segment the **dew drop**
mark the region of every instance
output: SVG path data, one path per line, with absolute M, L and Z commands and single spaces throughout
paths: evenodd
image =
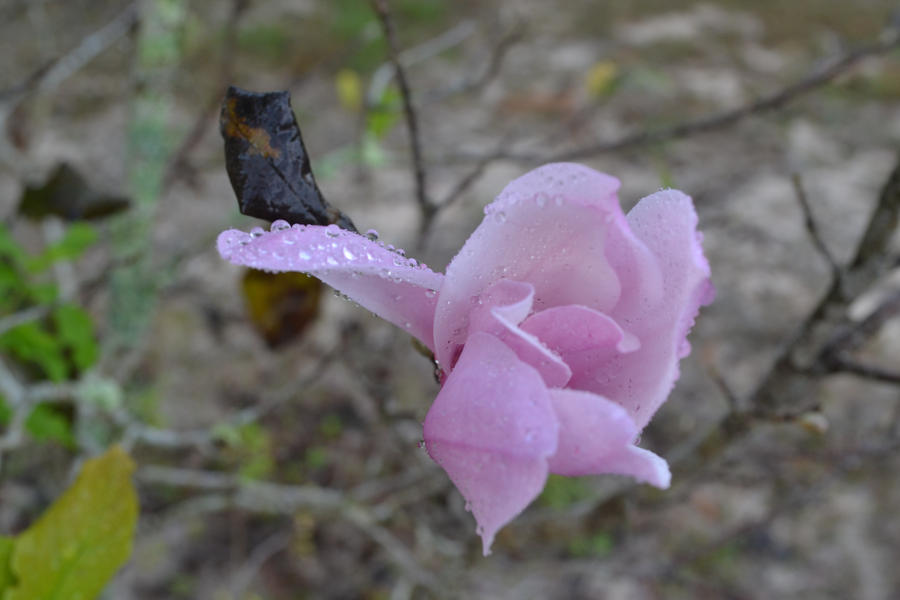
M 300 259 L 305 260 L 309 260 L 311 259 L 311 255 L 304 251 L 300 251 L 298 255 Z
M 272 231 L 281 231 L 285 230 L 290 229 L 290 225 L 286 220 L 280 219 L 275 221 L 271 224 L 270 229 Z
M 336 266 L 338 265 L 338 261 L 334 258 L 330 256 L 326 259 L 327 264 L 332 266 Z
M 345 258 L 349 260 L 355 260 L 356 256 L 346 247 L 344 247 L 342 252 Z
M 372 241 L 376 241 L 378 239 L 379 235 L 376 229 L 370 229 L 366 231 L 365 235 L 368 239 Z
M 293 239 L 289 236 L 286 235 L 281 237 L 282 241 L 285 245 L 291 245 L 295 244 L 295 240 Z
M 366 255 L 367 260 L 372 261 L 376 260 L 375 259 L 373 255 L 371 253 L 367 252 Z
M 338 232 L 327 228 L 325 232 L 328 237 L 335 238 L 339 236 Z
M 432 298 L 436 296 L 436 291 L 431 289 L 427 289 L 425 292 L 425 296 L 429 298 Z
M 265 232 L 261 227 L 253 227 L 255 228 L 251 229 L 250 234 L 251 238 L 258 238 L 262 236 Z

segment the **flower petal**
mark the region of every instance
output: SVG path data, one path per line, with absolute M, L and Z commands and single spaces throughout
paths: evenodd
M 548 461 L 551 472 L 567 476 L 611 473 L 628 475 L 661 488 L 669 487 L 670 475 L 666 461 L 651 452 L 632 445 L 637 433 L 637 427 L 624 408 L 607 399 L 592 393 L 565 389 L 549 391 L 560 427 L 557 451 Z
M 489 287 L 476 299 L 469 317 L 468 336 L 477 331 L 483 331 L 494 335 L 515 352 L 520 359 L 538 370 L 548 387 L 563 387 L 569 380 L 572 373 L 569 367 L 560 357 L 533 335 L 522 330 L 519 325 L 531 311 L 534 293 L 532 284 L 507 280 L 500 280 Z
M 218 237 L 217 246 L 222 257 L 235 264 L 271 271 L 301 271 L 315 276 L 381 317 L 403 328 L 434 350 L 433 325 L 437 292 L 442 284 L 443 276 L 362 236 L 331 225 L 326 227 L 297 225 L 289 226 L 285 221 L 276 221 L 269 233 L 259 229 L 249 234 L 236 230 L 223 231 Z
M 700 306 L 710 303 L 715 293 L 709 280 L 710 270 L 702 251 L 701 236 L 696 230 L 697 216 L 690 198 L 674 189 L 656 193 L 642 200 L 628 215 L 628 221 L 635 235 L 655 256 L 660 268 L 662 293 L 655 302 L 620 302 L 609 314 L 617 323 L 640 340 L 640 350 L 626 354 L 615 354 L 596 362 L 587 370 L 577 370 L 578 379 L 570 382 L 570 386 L 603 395 L 625 407 L 640 429 L 644 427 L 669 394 L 679 375 L 678 362 L 691 351 L 686 339 Z
M 547 460 L 556 450 L 558 426 L 548 392 L 540 376 L 533 368 L 519 360 L 512 350 L 491 334 L 477 332 L 469 337 L 458 363 L 448 377 L 424 421 L 424 437 L 428 453 L 447 473 L 464 497 L 478 524 L 478 532 L 482 536 L 484 553 L 488 553 L 496 532 L 525 508 L 542 490 L 548 473 Z
M 534 305 L 536 309 L 565 304 L 581 304 L 605 312 L 615 305 L 621 293 L 619 280 L 606 255 L 607 230 L 612 227 L 622 227 L 625 223 L 617 198 L 618 180 L 580 165 L 561 163 L 543 166 L 513 181 L 485 211 L 485 218 L 447 268 L 447 273 L 435 317 L 435 351 L 439 362 L 446 364 L 465 339 L 470 309 L 469 300 L 500 279 L 527 281 L 535 287 Z
M 602 313 L 583 306 L 570 305 L 551 308 L 537 313 L 525 320 L 521 326 L 522 330 L 535 336 L 545 345 L 561 357 L 562 361 L 571 369 L 572 378 L 567 381 L 569 387 L 581 389 L 585 377 L 593 377 L 595 365 L 606 360 L 615 355 L 635 351 L 640 347 L 640 342 L 636 337 L 626 332 L 610 317 Z

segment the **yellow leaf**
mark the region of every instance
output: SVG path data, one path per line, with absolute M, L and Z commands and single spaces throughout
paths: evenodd
M 590 95 L 595 98 L 599 98 L 608 94 L 612 89 L 618 75 L 618 69 L 615 63 L 607 60 L 603 60 L 596 63 L 589 69 L 585 77 L 585 86 Z
M 98 596 L 106 584 L 130 555 L 138 511 L 138 503 L 131 477 L 135 464 L 120 447 L 116 446 L 97 458 L 86 461 L 77 479 L 34 524 L 18 537 L 13 548 L 11 570 L 18 583 L 6 591 L 4 600 L 90 600 Z
M 335 82 L 336 90 L 341 106 L 346 109 L 353 112 L 358 112 L 362 109 L 363 98 L 362 81 L 358 74 L 354 71 L 350 69 L 342 69 L 335 75 Z

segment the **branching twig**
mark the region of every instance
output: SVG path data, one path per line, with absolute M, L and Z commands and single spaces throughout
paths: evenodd
M 139 2 L 131 2 L 119 14 L 103 27 L 82 39 L 78 46 L 49 64 L 41 67 L 27 78 L 25 82 L 11 89 L 0 92 L 0 98 L 8 97 L 12 99 L 8 111 L 0 114 L 0 121 L 26 96 L 33 91 L 45 92 L 53 89 L 87 64 L 130 30 L 139 18 Z
M 51 306 L 42 305 L 40 306 L 34 306 L 0 318 L 0 335 L 14 328 L 29 322 L 41 319 L 49 314 Z
M 404 114 L 411 145 L 412 165 L 415 180 L 416 196 L 421 216 L 420 225 L 420 232 L 428 229 L 435 213 L 435 209 L 428 199 L 425 164 L 422 154 L 418 126 L 418 119 L 404 68 L 399 59 L 396 38 L 392 19 L 388 5 L 387 0 L 370 0 L 371 5 L 381 25 L 387 43 L 390 61 L 393 65 L 404 108 Z
M 358 527 L 383 548 L 392 561 L 412 580 L 432 590 L 438 589 L 436 579 L 422 568 L 411 552 L 385 528 L 378 524 L 379 518 L 374 512 L 347 497 L 343 492 L 313 485 L 288 485 L 265 482 L 247 481 L 227 473 L 156 466 L 143 466 L 136 472 L 138 481 L 149 484 L 198 489 L 218 493 L 227 492 L 231 500 L 230 505 L 254 513 L 294 515 L 300 509 L 314 510 L 341 516 Z M 395 513 L 396 506 L 392 505 L 393 510 L 376 511 L 385 517 Z M 222 506 L 218 503 L 212 503 L 213 510 Z
M 833 280 L 840 282 L 842 275 L 840 268 L 821 236 L 813 216 L 811 209 L 803 184 L 802 179 L 799 173 L 794 173 L 791 178 L 792 184 L 795 192 L 795 196 L 802 211 L 804 219 L 804 224 L 811 241 L 818 252 L 827 263 L 831 271 Z
M 900 385 L 900 371 L 896 371 L 878 366 L 865 364 L 846 357 L 837 357 L 832 364 L 832 372 L 841 373 L 841 372 L 855 375 L 867 379 Z
M 664 128 L 636 132 L 616 139 L 596 142 L 562 151 L 552 156 L 540 151 L 517 151 L 513 149 L 499 154 L 496 158 L 530 163 L 577 160 L 601 154 L 678 139 L 730 126 L 747 117 L 777 110 L 802 96 L 819 89 L 867 58 L 885 54 L 900 46 L 900 29 L 888 28 L 879 40 L 838 57 L 815 69 L 805 77 L 773 93 L 739 107 L 708 116 L 686 121 Z M 483 156 L 461 155 L 464 160 L 480 160 Z

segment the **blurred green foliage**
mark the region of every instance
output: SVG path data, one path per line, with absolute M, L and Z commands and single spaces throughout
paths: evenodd
M 614 545 L 614 539 L 609 533 L 601 532 L 593 535 L 573 537 L 568 545 L 568 551 L 572 556 L 581 558 L 594 557 L 603 557 L 608 555 L 612 552 Z
M 0 596 L 5 600 L 66 600 L 95 598 L 118 569 L 130 556 L 138 511 L 137 497 L 131 478 L 134 467 L 132 460 L 120 447 L 114 447 L 99 457 L 86 461 L 77 479 L 36 522 L 16 538 L 0 537 Z
M 547 482 L 539 498 L 539 502 L 545 506 L 556 509 L 563 509 L 578 501 L 591 497 L 591 491 L 585 479 L 565 477 L 559 475 L 551 474 L 548 478 Z
M 54 441 L 72 449 L 75 445 L 75 440 L 69 418 L 60 410 L 49 404 L 44 403 L 36 405 L 27 418 L 24 426 L 33 439 L 40 441 Z
M 96 362 L 99 351 L 92 318 L 83 308 L 72 302 L 57 303 L 57 288 L 48 278 L 47 272 L 55 263 L 76 259 L 96 241 L 98 236 L 93 228 L 83 223 L 75 223 L 69 227 L 58 241 L 51 243 L 36 253 L 30 253 L 14 238 L 5 226 L 0 226 L 0 315 L 35 309 L 47 309 L 44 313 L 36 312 L 33 318 L 0 333 L 0 352 L 16 362 L 36 381 L 46 380 L 57 383 L 78 378 Z M 75 446 L 69 416 L 52 404 L 37 404 L 25 420 L 25 429 L 36 441 L 56 441 L 68 447 Z M 11 409 L 0 397 L 0 423 L 9 423 Z

